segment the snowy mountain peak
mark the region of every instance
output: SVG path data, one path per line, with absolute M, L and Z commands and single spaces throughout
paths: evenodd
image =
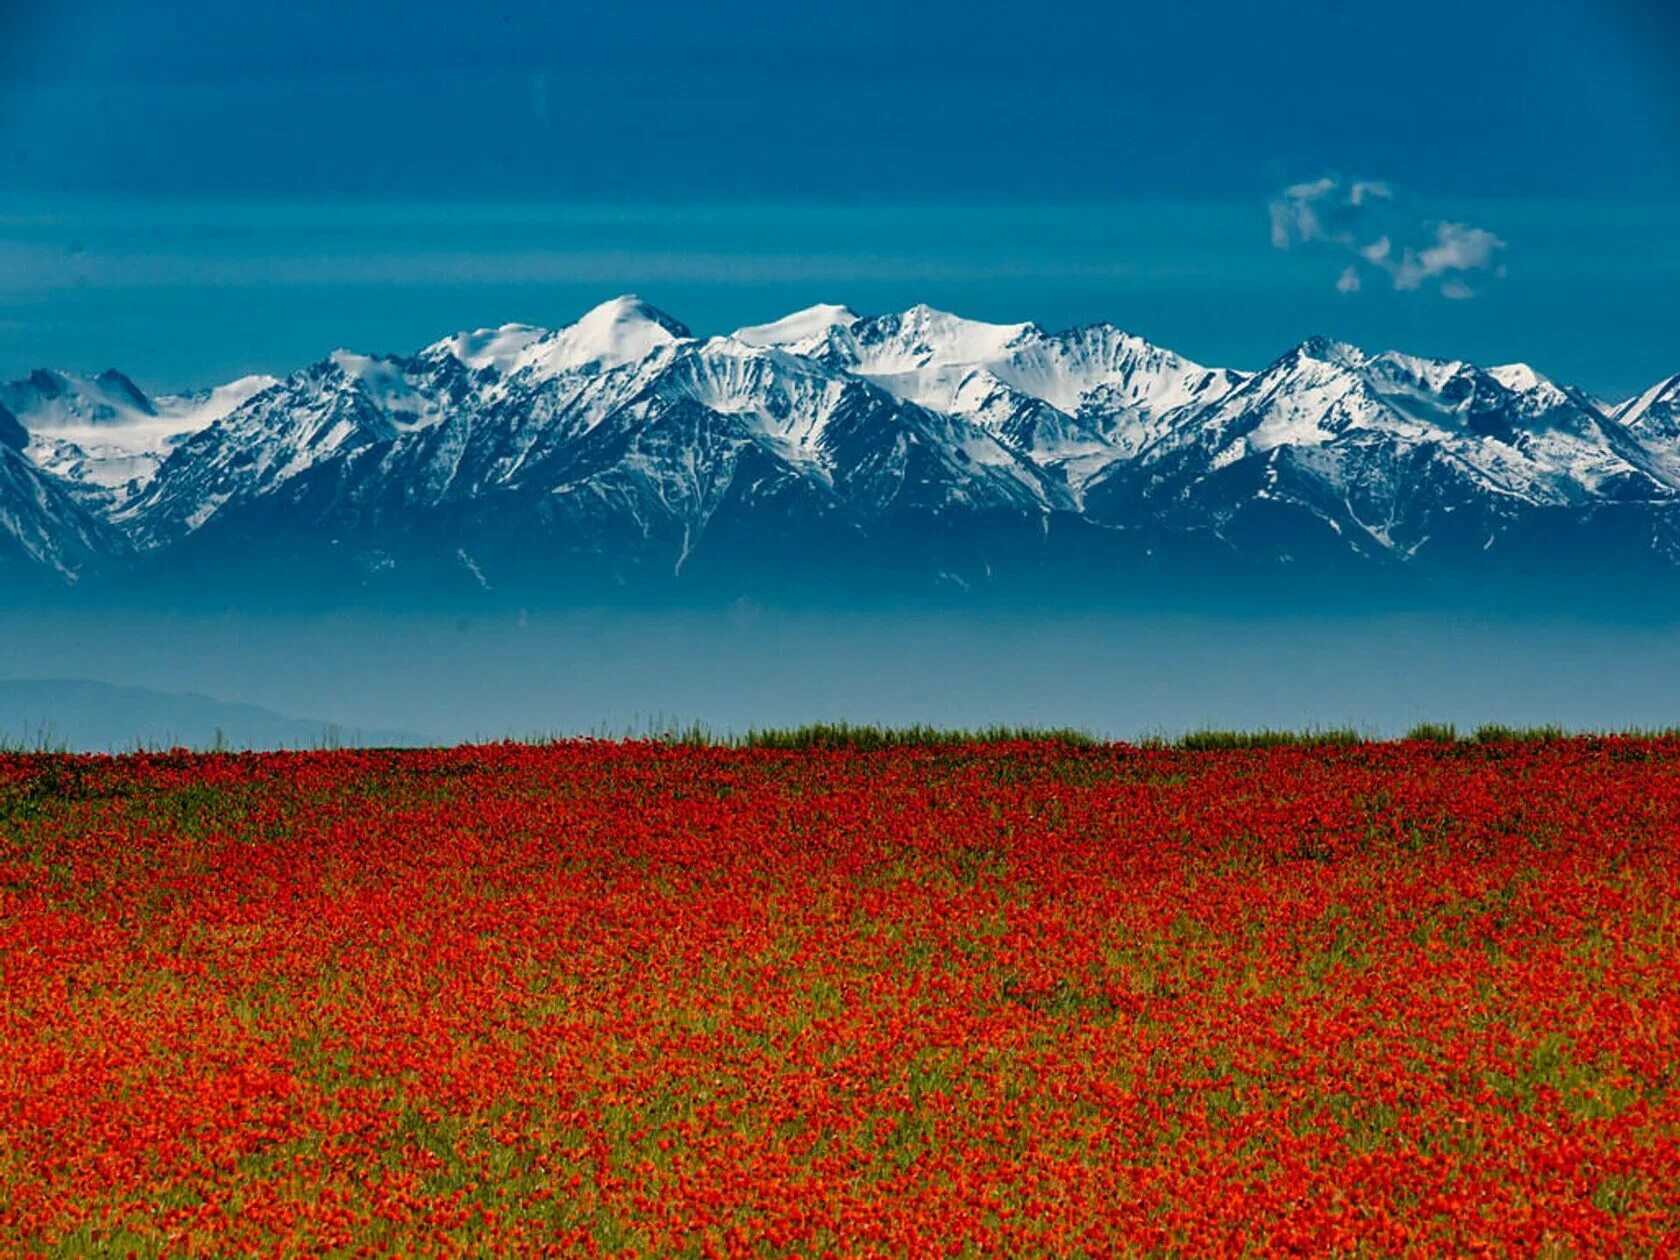
M 176 400 L 189 406 L 194 413 L 194 419 L 201 425 L 211 423 L 225 416 L 254 397 L 280 384 L 279 378 L 265 374 L 252 374 L 213 388 L 207 392 Z
M 454 358 L 472 371 L 494 370 L 498 375 L 507 375 L 521 366 L 524 357 L 533 345 L 552 334 L 545 329 L 523 323 L 507 323 L 495 328 L 487 328 L 461 332 L 434 344 L 421 352 L 422 358 L 433 358 L 444 355 Z
M 1627 429 L 1643 437 L 1664 440 L 1680 439 L 1680 373 L 1670 377 L 1624 403 L 1614 411 L 1613 418 Z
M 376 430 L 394 425 L 397 429 L 438 423 L 445 412 L 448 399 L 437 395 L 424 379 L 414 374 L 414 361 L 391 356 L 363 354 L 343 349 L 333 351 L 325 361 L 296 378 L 306 384 L 306 393 L 317 400 L 338 401 L 349 407 L 357 425 L 372 423 Z
M 1526 364 L 1519 363 L 1498 366 L 1488 369 L 1485 375 L 1511 393 L 1514 413 L 1526 425 L 1587 427 L 1597 431 L 1606 417 L 1603 407 L 1577 388 L 1559 384 Z
M 686 326 L 634 295 L 624 295 L 594 307 L 570 326 L 533 342 L 520 354 L 516 370 L 533 369 L 540 375 L 546 376 L 587 369 L 607 370 L 642 361 L 661 350 L 693 337 Z
M 110 370 L 90 379 L 66 373 L 38 369 L 23 380 L 0 385 L 0 404 L 6 405 L 29 430 L 106 425 L 148 419 L 156 413 L 152 402 L 125 376 Z
M 833 329 L 848 328 L 857 322 L 859 317 L 845 305 L 816 304 L 765 324 L 742 327 L 730 335 L 734 340 L 754 347 L 784 347 L 796 350 L 815 345 Z
M 858 366 L 873 373 L 886 373 L 922 367 L 979 364 L 1003 357 L 1011 345 L 1036 328 L 1031 323 L 999 324 L 970 319 L 920 303 L 897 315 L 880 316 L 854 323 L 850 328 L 864 353 Z
M 621 296 L 598 305 L 587 312 L 566 331 L 573 334 L 577 347 L 597 349 L 602 362 L 612 359 L 625 362 L 644 358 L 654 347 L 674 341 L 690 339 L 693 335 L 686 326 L 634 294 Z
M 1526 363 L 1513 363 L 1487 368 L 1487 374 L 1513 393 L 1524 393 L 1547 387 L 1555 388 L 1551 382 Z
M 1356 370 L 1365 366 L 1369 357 L 1357 346 L 1320 334 L 1305 339 L 1284 356 L 1284 361 L 1309 360 L 1347 369 Z
M 341 347 L 329 352 L 325 363 L 347 377 L 358 380 L 380 371 L 382 366 L 393 362 L 383 357 L 364 354 Z

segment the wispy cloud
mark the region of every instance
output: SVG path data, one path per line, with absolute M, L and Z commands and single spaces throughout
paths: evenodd
M 1491 231 L 1459 222 L 1427 219 L 1418 215 L 1390 183 L 1373 180 L 1345 181 L 1338 177 L 1328 176 L 1289 186 L 1270 202 L 1271 240 L 1275 248 L 1313 250 L 1345 259 L 1335 285 L 1341 293 L 1361 292 L 1367 276 L 1384 276 L 1395 291 L 1416 291 L 1430 286 L 1447 299 L 1462 300 L 1476 296 L 1485 280 L 1502 278 L 1507 271 L 1503 259 L 1506 243 Z

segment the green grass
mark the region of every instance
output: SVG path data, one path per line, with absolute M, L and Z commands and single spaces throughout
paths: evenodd
M 22 729 L 16 732 L 0 730 L 0 754 L 37 753 L 65 753 L 69 751 L 68 743 L 59 735 L 50 723 L 41 723 L 30 729 Z
M 1561 726 L 1555 725 L 1516 727 L 1494 723 L 1478 725 L 1470 738 L 1478 744 L 1542 742 L 1567 738 L 1568 734 Z
M 1072 746 L 1096 746 L 1103 742 L 1087 732 L 1078 729 L 998 725 L 973 729 L 942 728 L 929 725 L 894 727 L 843 723 L 807 725 L 795 728 L 750 729 L 745 735 L 731 742 L 740 747 L 779 749 L 843 749 L 868 750 L 904 747 L 937 747 L 950 745 L 1025 742 L 1057 743 Z
M 1168 741 L 1156 741 L 1158 746 L 1168 746 L 1187 751 L 1216 751 L 1323 745 L 1352 746 L 1371 742 L 1365 735 L 1350 728 L 1314 728 L 1303 730 L 1261 728 L 1253 731 L 1214 729 L 1193 730 Z
M 975 728 L 942 727 L 928 724 L 897 726 L 846 722 L 814 723 L 791 727 L 749 727 L 745 733 L 657 716 L 635 720 L 627 727 L 597 726 L 582 738 L 613 741 L 642 741 L 677 746 L 790 750 L 813 749 L 871 750 L 910 747 L 949 747 L 958 745 L 1021 742 L 1053 743 L 1078 747 L 1098 747 L 1110 742 L 1082 729 L 997 724 Z M 528 733 L 515 742 L 541 745 L 561 742 L 580 737 L 559 731 Z
M 1524 726 L 1514 726 L 1497 723 L 1483 723 L 1467 734 L 1461 734 L 1453 724 L 1421 723 L 1412 727 L 1403 738 L 1408 741 L 1425 742 L 1449 745 L 1462 743 L 1483 744 L 1532 743 L 1566 739 L 1576 736 L 1586 737 L 1603 736 L 1604 732 L 1571 732 L 1556 724 Z M 1649 738 L 1664 737 L 1673 733 L 1628 731 L 1619 734 Z
M 506 736 L 511 742 L 542 746 L 580 738 L 620 742 L 638 741 L 683 747 L 789 750 L 822 749 L 872 750 L 1024 742 L 1055 744 L 1073 748 L 1101 747 L 1115 741 L 1083 729 L 999 724 L 973 728 L 942 727 L 926 723 L 897 726 L 840 722 L 746 729 L 745 733 L 655 716 L 620 728 L 599 727 L 582 735 L 557 730 Z M 1291 747 L 1347 747 L 1394 742 L 1393 738 L 1344 726 L 1300 729 L 1262 728 L 1252 730 L 1201 728 L 1174 735 L 1155 733 L 1137 739 L 1138 747 L 1192 752 L 1257 750 Z M 1450 723 L 1423 722 L 1411 726 L 1399 740 L 1451 747 L 1532 743 L 1574 739 L 1680 740 L 1680 727 L 1571 730 L 1556 724 L 1520 726 L 1486 722 L 1465 733 Z M 47 726 L 21 738 L 0 732 L 0 754 L 67 754 L 71 748 Z M 219 733 L 213 743 L 183 749 L 191 753 L 237 753 Z M 335 729 L 311 746 L 317 752 L 346 747 Z M 123 752 L 161 752 L 175 749 L 136 743 Z
M 1417 724 L 1407 731 L 1403 738 L 1409 742 L 1425 742 L 1450 745 L 1459 742 L 1459 736 L 1456 726 L 1450 723 L 1434 723 L 1426 722 Z
M 153 754 L 179 750 L 208 754 L 237 754 L 248 750 L 230 740 L 219 725 L 208 741 L 191 742 L 167 739 L 137 739 L 122 745 L 111 744 L 98 751 L 106 755 Z M 42 723 L 32 728 L 0 729 L 0 754 L 73 754 L 80 751 L 50 723 Z M 351 748 L 372 751 L 378 746 L 347 742 L 341 729 L 334 724 L 329 724 L 306 743 L 278 745 L 281 749 L 291 751 L 337 751 Z

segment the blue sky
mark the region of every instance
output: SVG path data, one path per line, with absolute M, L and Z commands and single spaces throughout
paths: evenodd
M 513 319 L 560 324 L 603 297 L 634 289 L 702 331 L 718 331 L 822 299 L 878 310 L 924 300 L 975 315 L 1061 324 L 1105 316 L 1204 361 L 1255 367 L 1310 333 L 1486 361 L 1520 358 L 1607 395 L 1628 393 L 1680 366 L 1680 77 L 1665 60 L 1680 43 L 1680 20 L 1667 0 L 1370 3 L 1000 4 L 508 4 L 122 3 L 9 0 L 0 14 L 0 372 L 119 364 L 149 386 L 200 385 L 248 370 L 292 368 L 336 345 L 406 350 L 455 328 Z M 1465 231 L 1497 244 L 1464 254 Z M 1289 196 L 1329 175 L 1331 192 Z M 1356 199 L 1356 180 L 1383 195 Z

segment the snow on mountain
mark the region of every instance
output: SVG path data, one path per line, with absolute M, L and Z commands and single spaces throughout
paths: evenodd
M 730 337 L 695 340 L 679 323 L 635 298 L 620 298 L 555 332 L 520 325 L 457 335 L 429 346 L 410 360 L 338 353 L 282 383 L 181 445 L 146 491 L 117 515 L 143 549 L 156 551 L 214 525 L 222 535 L 282 502 L 302 528 L 359 532 L 398 530 L 417 513 L 477 514 L 480 502 L 520 505 L 472 527 L 494 532 L 528 511 L 551 523 L 582 515 L 581 532 L 602 528 L 602 513 L 633 523 L 643 546 L 675 546 L 674 569 L 718 513 L 749 513 L 765 501 L 804 503 L 808 514 L 871 517 L 895 512 L 989 509 L 1028 514 L 1069 506 L 1052 481 L 978 424 L 906 403 L 871 383 L 819 361 Z M 479 583 L 494 580 L 479 553 L 466 546 L 461 564 Z
M 1145 416 L 1163 416 L 1191 405 L 1206 406 L 1243 379 L 1243 373 L 1208 369 L 1105 323 L 1048 336 L 1038 335 L 991 369 L 1005 383 L 1068 414 L 1130 410 Z
M 441 355 L 452 357 L 476 373 L 488 370 L 504 376 L 518 369 L 531 347 L 552 335 L 548 330 L 527 324 L 509 323 L 496 328 L 457 333 L 422 351 L 422 357 Z
M 1010 347 L 1038 331 L 1029 323 L 997 324 L 968 319 L 919 304 L 900 314 L 879 316 L 835 326 L 828 339 L 828 359 L 840 361 L 848 370 L 870 377 L 904 400 L 937 407 L 949 394 L 951 380 L 960 378 L 964 369 L 974 369 L 1005 358 Z
M 686 327 L 631 294 L 598 305 L 556 336 L 552 352 L 544 354 L 542 361 L 549 370 L 557 372 L 593 365 L 608 368 L 644 360 L 656 351 L 692 336 Z
M 1487 374 L 1507 389 L 1518 394 L 1538 393 L 1561 396 L 1562 391 L 1524 362 L 1489 367 Z
M 373 573 L 446 573 L 484 589 L 554 565 L 672 576 L 749 554 L 819 567 L 841 551 L 966 582 L 990 580 L 994 557 L 1043 554 L 1052 536 L 1081 538 L 1067 547 L 1164 546 L 1191 538 L 1255 562 L 1475 560 L 1503 539 L 1511 547 L 1564 514 L 1584 541 L 1616 511 L 1618 544 L 1679 556 L 1680 379 L 1675 376 L 1608 413 L 1584 394 L 1519 363 L 1487 368 L 1310 338 L 1255 374 L 1205 367 L 1106 323 L 1063 330 L 971 320 L 923 306 L 871 317 L 829 304 L 707 339 L 637 298 L 625 295 L 556 330 L 520 323 L 453 334 L 408 357 L 339 351 L 283 379 L 254 376 L 202 394 L 149 398 L 118 372 L 87 378 L 43 371 L 0 389 L 0 561 L 73 576 L 104 560 L 153 564 L 209 538 L 222 555 Z
M 738 334 L 732 338 L 718 338 L 699 346 L 673 364 L 666 386 L 721 415 L 747 417 L 781 455 L 800 464 L 826 466 L 824 439 L 829 421 L 856 383 L 816 365 L 775 351 L 767 344 L 744 343 Z
M 1113 460 L 1132 457 L 1171 426 L 1174 415 L 1217 399 L 1242 378 L 1239 373 L 1211 371 L 1105 323 L 1051 334 L 1031 323 L 997 324 L 966 319 L 922 305 L 896 315 L 835 319 L 822 326 L 805 311 L 795 318 L 798 338 L 782 340 L 790 350 L 870 380 L 900 398 L 932 410 L 972 418 L 1033 463 L 1055 468 L 1076 498 L 1083 482 Z M 811 308 L 826 312 L 845 308 Z
M 279 384 L 278 378 L 269 375 L 257 374 L 243 377 L 231 382 L 197 394 L 165 397 L 155 401 L 160 414 L 171 414 L 178 411 L 184 414 L 190 411 L 195 422 L 202 427 L 218 420 L 265 390 Z
M 1278 556 L 1327 535 L 1361 554 L 1402 561 L 1432 550 L 1492 547 L 1500 535 L 1539 511 L 1632 503 L 1680 506 L 1680 485 L 1667 464 L 1594 409 L 1583 394 L 1560 387 L 1520 364 L 1488 370 L 1460 361 L 1428 359 L 1391 352 L 1372 355 L 1345 343 L 1312 337 L 1196 414 L 1131 464 L 1111 467 L 1090 489 L 1091 510 L 1100 518 L 1123 518 L 1145 494 L 1183 528 L 1207 527 L 1236 547 L 1270 546 Z M 1256 505 L 1266 505 L 1266 530 L 1254 527 Z
M 497 328 L 458 333 L 426 348 L 416 357 L 423 359 L 453 358 L 474 373 L 487 372 L 504 379 L 523 374 L 548 377 L 586 369 L 601 371 L 642 362 L 658 350 L 692 338 L 687 328 L 634 295 L 625 295 L 593 307 L 576 322 L 556 331 L 525 324 L 507 324 Z
M 1486 370 L 1462 362 L 1427 359 L 1390 352 L 1370 356 L 1358 348 L 1324 339 L 1310 339 L 1229 394 L 1184 432 L 1184 439 L 1202 447 L 1218 467 L 1280 448 L 1321 447 L 1341 442 L 1350 450 L 1373 441 L 1431 450 L 1491 491 L 1539 503 L 1565 503 L 1607 492 L 1617 481 L 1633 481 L 1641 492 L 1663 498 L 1675 487 L 1654 473 L 1649 460 L 1576 393 L 1565 391 L 1522 365 Z
M 92 378 L 40 369 L 25 379 L 0 386 L 0 398 L 13 413 L 27 420 L 26 427 L 46 426 L 99 425 L 113 426 L 156 415 L 154 404 L 132 381 L 112 368 Z
M 1680 373 L 1660 382 L 1609 411 L 1611 421 L 1631 438 L 1649 457 L 1669 484 L 1680 486 Z
M 467 392 L 432 374 L 417 373 L 412 361 L 338 351 L 292 377 L 258 392 L 217 420 L 176 440 L 155 473 L 134 495 L 115 506 L 112 516 L 146 548 L 203 525 L 227 503 L 259 495 L 315 466 L 367 446 L 389 442 L 405 432 L 438 426 Z M 466 371 L 456 363 L 454 377 L 463 377 Z
M 130 379 L 111 369 L 93 378 L 40 370 L 24 380 L 0 385 L 0 403 L 29 435 L 24 449 L 34 463 L 108 506 L 118 506 L 146 485 L 172 447 L 277 383 L 274 377 L 253 375 L 201 393 L 148 398 Z
M 749 346 L 785 348 L 794 353 L 802 353 L 814 348 L 835 328 L 848 328 L 858 320 L 858 316 L 844 305 L 816 304 L 769 323 L 737 329 L 731 336 L 736 341 Z
M 1611 418 L 1643 439 L 1666 444 L 1680 439 L 1680 374 L 1675 374 L 1612 410 Z

